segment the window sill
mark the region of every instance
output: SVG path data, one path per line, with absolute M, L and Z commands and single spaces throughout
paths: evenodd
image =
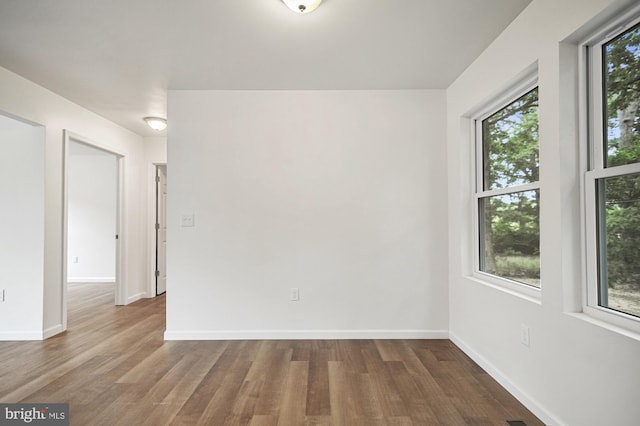
M 638 325 L 637 330 L 633 327 L 628 328 L 611 322 L 605 319 L 599 318 L 599 316 L 604 315 L 608 316 L 613 314 L 601 313 L 596 318 L 596 316 L 586 312 L 565 312 L 566 315 L 602 328 L 613 333 L 615 333 L 640 342 L 640 323 L 633 325 Z
M 472 275 L 466 277 L 470 280 L 488 287 L 536 304 L 541 305 L 541 289 L 535 287 L 509 280 L 500 278 L 486 273 L 477 272 Z

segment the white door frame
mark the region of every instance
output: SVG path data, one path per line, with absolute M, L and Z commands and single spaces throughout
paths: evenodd
M 126 305 L 126 284 L 123 272 L 126 268 L 126 257 L 124 256 L 123 243 L 126 239 L 124 228 L 124 170 L 125 154 L 107 145 L 90 140 L 65 129 L 63 133 L 64 140 L 63 149 L 63 222 L 62 249 L 62 325 L 63 331 L 67 329 L 67 287 L 68 229 L 68 188 L 69 178 L 68 171 L 70 143 L 74 142 L 89 146 L 111 154 L 115 155 L 117 160 L 117 190 L 116 213 L 116 244 L 115 305 Z
M 166 186 L 167 172 L 166 164 L 162 165 L 159 164 L 155 166 L 156 172 L 155 183 L 156 181 L 156 204 L 154 224 L 155 236 L 155 272 L 154 270 L 155 282 L 154 295 L 158 296 L 158 281 L 160 277 L 155 273 L 162 272 L 158 267 L 158 262 L 160 250 L 159 247 L 160 242 L 159 240 L 160 228 L 163 224 L 166 228 L 167 223 L 166 216 L 166 199 L 165 203 L 161 203 L 161 193 L 162 189 L 161 187 L 160 172 L 163 168 L 165 179 L 164 183 Z M 164 257 L 165 290 L 162 294 L 166 293 L 166 248 L 165 246 Z M 165 223 L 161 223 L 160 216 L 161 212 L 164 222 Z M 166 239 L 166 233 L 165 235 L 165 241 Z
M 156 297 L 156 279 L 155 275 L 156 267 L 156 229 L 155 231 L 157 198 L 156 189 L 156 180 L 157 168 L 162 166 L 166 167 L 168 163 L 149 163 L 147 173 L 149 186 L 148 189 L 148 221 L 149 227 L 147 247 L 148 259 L 148 278 L 147 293 L 148 297 Z

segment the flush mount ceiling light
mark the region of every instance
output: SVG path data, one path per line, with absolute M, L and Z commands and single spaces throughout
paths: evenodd
M 164 130 L 167 126 L 167 120 L 163 118 L 159 117 L 145 117 L 144 120 L 151 129 L 159 131 Z
M 308 13 L 314 10 L 318 7 L 322 0 L 282 0 L 285 4 L 288 7 L 294 12 L 303 14 Z

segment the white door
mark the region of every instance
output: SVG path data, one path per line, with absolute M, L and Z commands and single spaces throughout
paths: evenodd
M 157 231 L 156 238 L 156 290 L 157 296 L 166 292 L 166 241 L 167 231 L 166 208 L 167 186 L 167 171 L 166 166 L 157 166 L 157 202 L 156 227 Z

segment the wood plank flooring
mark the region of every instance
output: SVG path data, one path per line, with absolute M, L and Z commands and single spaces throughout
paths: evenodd
M 448 340 L 337 340 L 315 341 L 162 341 L 165 324 L 165 296 L 142 300 L 125 307 L 113 307 L 113 287 L 105 284 L 69 285 L 69 328 L 67 332 L 42 342 L 0 342 L 0 402 L 69 402 L 71 425 L 374 425 L 506 425 L 506 420 L 524 420 L 527 425 L 541 425 L 540 421 Z

